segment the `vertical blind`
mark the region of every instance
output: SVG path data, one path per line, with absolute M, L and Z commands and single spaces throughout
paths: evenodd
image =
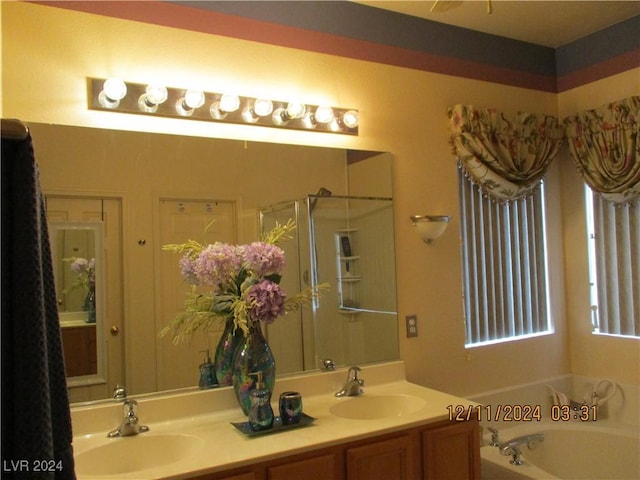
M 594 329 L 599 333 L 632 336 L 640 336 L 640 202 L 617 206 L 598 195 L 592 195 L 593 207 L 593 231 L 590 236 L 593 241 L 591 245 L 594 250 L 593 255 L 596 271 L 592 273 L 592 283 L 595 283 L 597 304 L 591 306 L 594 313 Z
M 498 203 L 486 197 L 478 187 L 459 173 L 459 190 L 460 194 L 464 305 L 468 345 L 548 331 L 547 285 L 544 222 L 543 186 L 541 182 L 532 195 L 507 203 Z

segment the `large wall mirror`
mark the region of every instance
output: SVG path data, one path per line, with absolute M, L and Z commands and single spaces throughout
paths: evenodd
M 328 282 L 332 288 L 311 308 L 281 318 L 266 333 L 276 358 L 278 375 L 319 369 L 327 357 L 340 365 L 369 363 L 399 359 L 393 228 L 392 156 L 388 153 L 144 133 L 30 123 L 31 130 L 46 198 L 49 221 L 58 223 L 99 220 L 103 226 L 102 242 L 104 253 L 104 322 L 96 324 L 104 338 L 105 380 L 102 386 L 72 387 L 69 394 L 73 403 L 109 397 L 115 385 L 124 383 L 134 395 L 198 385 L 198 366 L 203 360 L 205 351 L 214 349 L 219 331 L 195 335 L 188 341 L 174 346 L 170 338 L 158 336 L 160 331 L 181 309 L 187 286 L 180 276 L 177 255 L 162 250 L 162 245 L 193 239 L 210 242 L 247 243 L 256 240 L 277 221 L 296 220 L 296 237 L 285 245 L 288 266 L 284 276 L 285 288 L 296 291 L 313 282 Z M 214 227 L 204 233 L 213 219 Z

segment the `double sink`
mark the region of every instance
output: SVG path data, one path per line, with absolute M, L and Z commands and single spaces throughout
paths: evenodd
M 196 433 L 154 433 L 153 430 L 136 436 L 108 439 L 102 444 L 77 454 L 75 458 L 77 475 L 81 478 L 85 476 L 110 476 L 128 474 L 154 469 L 178 462 L 187 460 L 202 453 L 203 443 L 202 437 Z M 364 395 L 339 399 L 330 399 L 334 404 L 329 407 L 330 414 L 344 419 L 361 420 L 374 420 L 389 417 L 398 417 L 419 411 L 427 402 L 423 399 L 415 396 L 398 394 L 384 395 Z M 315 412 L 309 411 L 310 416 Z
M 106 422 L 89 432 L 82 431 L 74 437 L 75 465 L 78 479 L 121 478 L 178 478 L 187 473 L 200 474 L 227 469 L 285 455 L 361 438 L 446 418 L 447 406 L 453 402 L 461 403 L 465 400 L 400 380 L 377 384 L 368 378 L 375 378 L 375 372 L 369 372 L 362 372 L 367 381 L 363 395 L 337 398 L 333 394 L 338 381 L 325 385 L 320 393 L 308 385 L 301 385 L 305 413 L 317 420 L 310 426 L 272 434 L 248 437 L 234 428 L 229 422 L 245 421 L 230 388 L 216 393 L 209 391 L 194 392 L 185 397 L 164 399 L 180 417 L 176 418 L 156 414 L 153 402 L 140 401 L 138 412 L 141 422 L 149 426 L 150 431 L 133 436 L 117 438 L 107 438 Z M 191 406 L 204 400 L 205 404 L 191 411 Z M 280 388 L 291 389 L 294 384 L 285 384 Z M 342 373 L 334 378 L 345 381 Z M 277 399 L 278 387 L 272 396 Z M 82 425 L 79 430 L 87 430 L 86 425 Z

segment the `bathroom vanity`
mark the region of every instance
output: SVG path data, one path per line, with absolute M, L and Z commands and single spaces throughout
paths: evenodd
M 449 417 L 450 406 L 472 406 L 471 401 L 406 382 L 402 362 L 363 367 L 360 375 L 365 381 L 363 395 L 338 398 L 334 396 L 345 384 L 347 369 L 279 379 L 271 400 L 276 403 L 281 391 L 296 390 L 303 394 L 303 412 L 315 420 L 309 425 L 273 433 L 245 434 L 231 424 L 245 421 L 231 388 L 171 393 L 149 397 L 137 396 L 139 422 L 149 427 L 149 431 L 131 437 L 107 438 L 107 433 L 115 428 L 122 419 L 122 403 L 112 402 L 72 408 L 76 475 L 79 480 L 104 478 L 117 479 L 148 478 L 210 480 L 362 480 L 471 479 L 480 478 L 480 442 L 479 427 L 476 421 L 451 421 Z
M 258 463 L 217 473 L 185 477 L 197 480 L 288 480 L 295 479 L 316 480 L 405 480 L 480 479 L 479 440 L 478 421 L 452 423 L 446 420 L 420 427 L 412 428 L 329 447 Z

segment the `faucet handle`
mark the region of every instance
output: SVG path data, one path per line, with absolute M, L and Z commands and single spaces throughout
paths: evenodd
M 497 429 L 490 427 L 488 427 L 488 429 L 491 433 L 491 441 L 490 446 L 494 446 L 498 447 L 500 444 L 499 437 L 499 433 Z
M 126 399 L 123 404 L 124 408 L 124 413 L 125 417 L 130 417 L 130 418 L 138 416 L 137 415 L 137 407 L 138 403 L 136 400 L 130 399 Z
M 328 358 L 322 360 L 323 368 L 328 371 L 333 371 L 336 369 L 336 365 L 334 361 L 332 359 Z
M 113 391 L 113 398 L 118 401 L 122 401 L 126 400 L 127 396 L 127 392 L 125 386 L 117 384 Z
M 359 376 L 359 372 L 361 372 L 361 368 L 357 366 L 352 366 L 349 368 L 348 375 L 348 380 L 359 381 L 361 380 L 357 377 Z

